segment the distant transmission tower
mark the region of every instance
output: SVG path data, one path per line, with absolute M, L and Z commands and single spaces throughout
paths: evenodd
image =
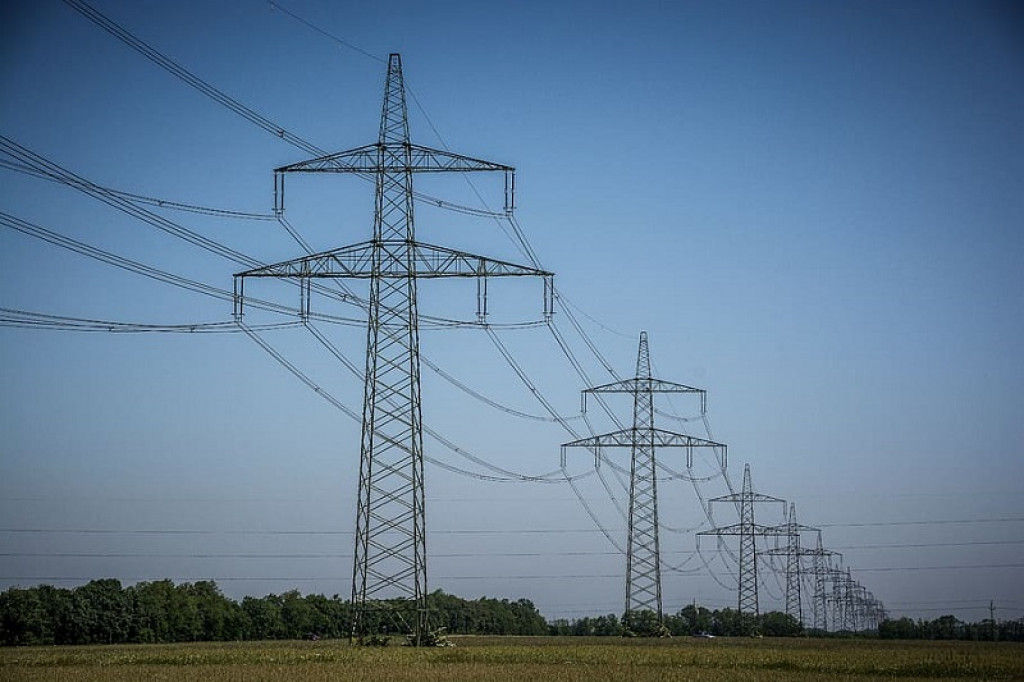
M 731 502 L 739 507 L 740 523 L 699 532 L 696 536 L 740 536 L 740 546 L 738 586 L 738 610 L 741 615 L 757 616 L 759 611 L 756 551 L 755 536 L 773 536 L 784 535 L 786 531 L 780 531 L 778 527 L 758 525 L 754 520 L 754 504 L 768 502 L 785 504 L 785 500 L 753 492 L 749 464 L 745 464 L 742 493 L 713 498 L 708 502 Z
M 577 440 L 563 445 L 562 461 L 565 465 L 565 447 L 585 447 L 595 452 L 595 466 L 600 466 L 600 449 L 604 447 L 630 447 L 631 454 L 625 609 L 624 620 L 628 623 L 642 611 L 654 611 L 660 624 L 663 614 L 662 601 L 657 490 L 657 475 L 656 448 L 677 447 L 687 448 L 687 467 L 692 466 L 692 448 L 697 447 L 726 447 L 716 442 L 654 428 L 654 393 L 700 393 L 702 413 L 704 408 L 705 390 L 652 378 L 647 333 L 641 331 L 635 378 L 586 389 L 582 395 L 604 393 L 627 393 L 633 396 L 633 428 Z
M 826 589 L 826 583 L 833 571 L 832 564 L 832 556 L 841 557 L 841 554 L 823 548 L 821 533 L 819 532 L 817 536 L 815 549 L 806 551 L 813 557 L 812 570 L 814 581 L 813 612 L 813 629 L 823 632 L 829 632 L 828 603 L 828 597 Z
M 789 512 L 786 524 L 774 528 L 782 535 L 788 539 L 785 547 L 766 550 L 762 554 L 773 556 L 786 556 L 785 576 L 786 580 L 785 603 L 786 613 L 797 621 L 803 624 L 801 589 L 802 577 L 802 557 L 807 556 L 818 556 L 817 550 L 801 547 L 801 534 L 805 532 L 818 532 L 820 537 L 820 529 L 797 523 L 795 503 L 790 503 Z
M 290 278 L 300 281 L 302 314 L 309 312 L 310 281 L 319 278 L 369 279 L 368 327 L 352 592 L 353 618 L 350 635 L 360 638 L 367 633 L 369 611 L 380 608 L 380 600 L 397 597 L 409 605 L 404 611 L 388 611 L 410 635 L 411 643 L 420 645 L 429 631 L 426 605 L 427 583 L 417 281 L 422 278 L 461 277 L 478 279 L 478 318 L 486 319 L 486 278 L 502 276 L 538 276 L 545 279 L 545 315 L 550 315 L 552 273 L 418 242 L 414 230 L 413 174 L 417 173 L 499 171 L 506 174 L 506 211 L 510 212 L 513 168 L 410 143 L 400 54 L 390 54 L 378 142 L 275 169 L 275 189 L 283 199 L 285 173 L 354 173 L 374 176 L 376 191 L 373 234 L 371 240 L 236 274 L 236 315 L 240 317 L 246 277 Z
M 855 584 L 849 566 L 845 571 L 840 568 L 832 571 L 834 610 L 833 621 L 839 631 L 854 632 L 857 628 L 856 616 L 854 608 L 854 600 Z

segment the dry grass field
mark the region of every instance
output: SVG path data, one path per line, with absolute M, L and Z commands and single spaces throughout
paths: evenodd
M 230 643 L 9 648 L 0 650 L 0 681 L 92 681 L 181 680 L 211 682 L 281 680 L 308 682 L 344 680 L 371 680 L 383 682 L 448 682 L 459 680 L 526 682 L 649 682 L 670 680 L 723 681 L 835 680 L 864 682 L 878 680 L 1024 680 L 1024 645 L 1011 643 L 915 642 L 788 639 L 716 639 L 624 640 L 616 638 L 455 638 L 456 647 L 436 649 L 362 648 L 335 641 Z

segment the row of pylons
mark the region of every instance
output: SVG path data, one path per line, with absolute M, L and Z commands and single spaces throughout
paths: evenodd
M 341 173 L 373 176 L 375 184 L 374 226 L 371 240 L 235 274 L 235 317 L 242 318 L 245 279 L 265 277 L 297 279 L 303 296 L 301 310 L 307 315 L 313 280 L 353 278 L 369 280 L 368 324 L 353 573 L 351 637 L 365 638 L 370 614 L 387 602 L 388 615 L 407 631 L 410 645 L 423 645 L 432 642 L 427 606 L 423 457 L 417 288 L 419 279 L 445 277 L 475 278 L 482 293 L 478 319 L 486 324 L 486 281 L 492 277 L 529 276 L 544 281 L 544 314 L 550 316 L 553 305 L 553 274 L 535 266 L 519 265 L 417 241 L 415 233 L 413 175 L 423 173 L 496 171 L 506 174 L 506 212 L 514 206 L 514 168 L 416 144 L 410 141 L 401 56 L 390 54 L 377 142 L 275 169 L 276 211 L 284 211 L 284 177 L 292 173 Z M 654 427 L 654 393 L 695 393 L 704 405 L 704 390 L 652 378 L 647 335 L 641 332 L 635 378 L 585 389 L 584 394 L 625 393 L 633 396 L 633 427 L 564 444 L 562 448 L 583 447 L 597 454 L 603 447 L 628 447 L 631 451 L 625 604 L 625 617 L 648 611 L 663 615 L 655 451 L 662 448 L 685 448 L 689 465 L 694 447 L 721 449 L 724 472 L 724 444 Z M 809 555 L 815 560 L 815 626 L 826 627 L 825 604 L 842 604 L 843 627 L 849 627 L 872 600 L 852 597 L 863 590 L 846 574 L 830 567 L 831 553 L 819 548 L 802 549 L 799 537 L 808 528 L 797 525 L 793 506 L 786 526 L 767 527 L 754 524 L 754 503 L 783 501 L 753 493 L 747 466 L 741 493 L 711 500 L 735 503 L 740 511 L 740 524 L 706 530 L 701 535 L 740 536 L 739 611 L 754 614 L 758 612 L 756 536 L 787 537 L 787 612 L 800 616 L 800 560 Z M 828 581 L 834 586 L 832 596 L 825 594 Z

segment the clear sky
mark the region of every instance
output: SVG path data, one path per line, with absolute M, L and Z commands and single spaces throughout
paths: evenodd
M 822 527 L 824 542 L 896 616 L 985 618 L 992 599 L 998 619 L 1024 617 L 1019 587 L 1024 571 L 1024 402 L 1024 16 L 1013 2 L 433 2 L 354 3 L 313 0 L 181 2 L 94 0 L 98 10 L 202 79 L 296 135 L 332 151 L 375 142 L 388 52 L 403 56 L 413 141 L 516 166 L 518 223 L 565 298 L 553 324 L 587 375 L 579 377 L 547 326 L 496 331 L 544 397 L 581 432 L 579 390 L 612 380 L 563 310 L 571 305 L 586 336 L 621 376 L 633 375 L 639 330 L 648 330 L 656 376 L 708 389 L 708 417 L 715 439 L 729 444 L 729 476 L 736 488 L 749 461 L 756 490 L 795 502 L 801 523 Z M 0 337 L 0 585 L 79 584 L 91 578 L 216 580 L 230 596 L 299 590 L 349 595 L 359 427 L 242 334 L 94 333 L 3 327 Z M 170 201 L 266 215 L 272 209 L 272 168 L 310 157 L 163 71 L 59 0 L 4 2 L 0 19 L 0 134 L 99 186 Z M 429 586 L 466 597 L 530 597 L 548 618 L 619 612 L 623 602 L 625 477 L 612 465 L 578 483 L 489 482 L 430 464 L 427 469 Z M 0 308 L 158 326 L 231 321 L 231 303 L 113 267 L 27 235 L 0 225 Z M 0 155 L 0 212 L 125 258 L 225 290 L 243 266 L 182 241 L 72 188 L 12 170 Z M 559 444 L 573 438 L 558 425 L 494 410 L 424 366 L 424 417 L 442 437 L 494 465 L 532 476 L 559 469 Z M 709 525 L 696 501 L 728 492 L 706 457 L 697 458 L 697 485 L 667 474 L 661 485 L 666 611 L 696 601 L 711 607 L 734 606 L 735 565 L 708 540 L 695 555 L 695 531 Z M 290 178 L 286 216 L 319 251 L 364 240 L 372 227 L 372 187 L 350 176 Z M 481 329 L 423 329 L 422 354 L 446 374 L 500 404 L 543 418 L 544 410 Z M 145 208 L 264 263 L 298 257 L 303 251 L 278 223 Z M 524 263 L 506 223 L 420 205 L 416 227 L 421 240 Z M 306 330 L 264 331 L 262 338 L 338 401 L 359 412 L 361 383 Z M 419 289 L 422 313 L 473 320 L 477 290 L 470 283 L 424 282 Z M 500 177 L 425 179 L 422 191 L 468 206 L 501 206 Z M 538 320 L 542 297 L 536 282 L 491 283 L 494 322 Z M 358 324 L 317 327 L 359 368 L 366 334 Z M 428 436 L 428 456 L 479 475 L 493 473 Z M 761 609 L 781 608 L 781 579 L 764 570 Z M 258 281 L 251 295 L 295 305 L 295 290 Z M 659 416 L 658 426 L 708 436 L 703 423 Z M 359 311 L 317 297 L 315 309 L 358 318 Z M 594 471 L 592 457 L 567 452 L 571 473 Z M 615 427 L 593 402 L 587 416 L 598 433 Z M 661 410 L 693 418 L 697 405 L 675 398 Z M 288 315 L 252 312 L 251 324 L 287 322 Z M 778 506 L 759 509 L 761 523 L 780 523 Z M 630 419 L 628 401 L 608 401 L 618 419 Z M 658 454 L 677 473 L 684 467 L 677 452 Z M 734 524 L 736 512 L 723 505 L 714 521 Z M 625 467 L 629 453 L 607 452 L 609 462 Z

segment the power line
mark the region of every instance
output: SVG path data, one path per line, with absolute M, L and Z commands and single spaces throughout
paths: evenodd
M 31 534 L 70 534 L 93 535 L 230 535 L 281 536 L 296 536 L 353 535 L 355 531 L 325 530 L 263 530 L 229 529 L 218 530 L 204 529 L 163 529 L 155 528 L 115 529 L 57 528 L 46 528 L 6 527 L 0 529 L 0 533 Z M 600 532 L 593 527 L 583 529 L 448 529 L 432 530 L 430 534 L 449 535 L 510 535 L 517 534 L 536 535 L 559 534 L 590 534 Z M 621 531 L 625 529 L 613 529 Z
M 562 479 L 552 478 L 556 472 L 534 476 L 524 475 L 492 464 L 457 445 L 434 429 L 423 425 L 423 432 L 455 453 L 499 475 L 482 474 L 464 469 L 425 455 L 424 460 L 434 465 L 452 472 L 481 480 L 496 482 L 515 482 L 560 483 Z M 280 364 L 311 389 L 353 420 L 362 423 L 362 417 L 353 409 L 347 406 L 321 387 L 248 326 L 239 321 L 239 325 L 251 339 Z M 362 375 L 354 365 L 349 361 L 331 344 L 321 335 L 317 336 L 346 367 L 358 377 Z
M 1001 564 L 967 565 L 927 566 L 891 567 L 857 568 L 858 572 L 890 572 L 913 571 L 952 570 L 996 569 L 1017 568 L 1024 568 L 1024 563 L 1003 563 Z
M 96 185 L 103 191 L 134 202 L 175 210 L 232 219 L 243 219 L 259 221 L 271 221 L 277 218 L 273 213 L 260 213 L 209 207 L 188 203 L 148 196 Z M 0 159 L 0 167 L 30 176 L 48 180 L 60 184 L 68 184 L 61 178 L 49 173 L 44 172 L 39 168 Z
M 77 176 L 6 138 L 2 138 L 8 153 L 26 163 L 23 167 L 37 170 L 39 174 L 73 186 L 192 243 L 244 264 L 259 263 L 182 227 L 137 207 L 113 193 Z M 18 230 L 99 260 L 162 281 L 205 293 L 226 300 L 234 300 L 234 294 L 123 258 L 2 213 L 5 224 Z M 524 476 L 492 465 L 468 452 L 428 428 L 427 433 L 450 449 L 482 466 L 514 479 L 542 482 L 561 482 L 550 478 L 554 472 L 537 477 Z M 355 414 L 326 393 L 264 341 L 255 337 L 255 330 L 250 327 L 246 333 L 285 367 L 310 387 L 354 418 Z M 73 325 L 67 322 L 61 326 L 51 319 L 49 325 L 37 321 L 34 326 L 82 330 L 111 331 L 115 328 L 126 329 L 115 325 Z M 435 460 L 437 465 L 455 472 L 488 480 L 504 480 L 498 477 L 476 474 Z M 11 325 L 32 326 L 31 321 L 10 321 Z M 276 306 L 278 312 L 294 312 L 294 309 Z M 266 303 L 256 300 L 258 307 L 267 307 Z
M 169 60 L 164 62 L 160 59 L 167 60 L 165 57 L 126 32 L 120 33 L 123 29 L 107 19 L 88 5 L 80 0 L 65 0 L 70 6 L 86 16 L 109 32 L 128 44 L 135 49 L 145 54 L 148 58 L 164 68 L 170 71 L 186 82 L 193 86 L 203 90 L 202 86 L 206 86 L 212 89 L 212 92 L 227 98 L 228 101 L 219 101 L 230 108 L 232 103 L 251 113 L 256 114 L 222 92 L 214 88 L 204 81 L 198 79 L 194 82 L 185 76 L 193 76 L 174 62 Z M 104 321 L 100 321 L 72 318 L 68 318 L 62 322 L 56 319 L 45 321 L 41 315 L 37 318 L 38 322 L 29 322 L 33 314 L 25 315 L 26 320 L 21 324 L 31 325 L 33 324 L 39 327 L 60 328 L 70 329 L 72 328 L 84 330 L 104 331 L 100 327 Z M 279 9 L 284 13 L 288 14 L 308 27 L 335 41 L 340 43 L 349 48 L 358 51 L 371 58 L 378 59 L 372 55 L 363 51 L 335 36 L 320 29 L 278 5 L 272 0 L 270 0 L 270 6 Z M 604 360 L 597 349 L 580 328 L 578 324 L 570 314 L 570 320 L 577 329 L 586 344 L 602 364 L 610 371 L 612 371 L 610 367 Z M 513 219 L 509 220 L 522 246 L 529 255 L 532 260 L 536 262 L 536 257 L 520 228 L 519 224 Z M 558 333 L 552 328 L 552 332 L 555 334 L 556 338 L 570 362 L 585 379 L 585 375 L 581 372 L 579 363 L 564 344 L 564 339 L 560 338 Z M 285 131 L 268 120 L 263 117 L 262 121 L 270 126 L 265 128 L 279 137 L 295 144 L 295 141 L 286 138 Z M 907 522 L 903 523 L 853 524 L 833 524 L 839 526 L 845 525 L 849 526 L 898 525 L 920 525 L 925 522 Z M 142 331 L 144 327 L 158 327 L 161 325 L 131 325 L 125 322 L 123 327 L 118 327 L 118 330 L 127 331 L 130 325 L 135 330 Z M 469 475 L 473 475 L 484 480 L 501 480 L 496 477 L 489 477 L 485 475 L 480 475 L 462 470 L 458 470 Z M 601 481 L 613 502 L 615 502 L 615 498 L 603 475 L 601 475 Z M 481 460 L 476 463 L 494 470 L 499 470 L 505 473 L 515 473 L 495 467 Z M 318 386 L 307 381 L 307 385 L 312 389 L 326 396 Z M 518 416 L 547 420 L 547 418 L 539 417 L 525 413 L 519 413 Z M 437 439 L 447 445 L 459 454 L 463 453 L 452 444 L 447 443 L 439 438 Z M 283 358 L 277 359 L 292 371 L 297 372 L 293 365 L 286 364 Z M 453 384 L 469 392 L 472 390 L 467 386 L 452 382 Z M 135 195 L 135 201 L 146 202 L 147 198 Z M 492 402 L 490 404 L 498 409 L 505 409 L 504 406 Z M 469 393 L 487 402 L 489 402 L 480 394 Z M 928 523 L 961 523 L 959 522 L 950 521 L 948 522 L 927 522 Z M 564 421 L 552 417 L 551 421 L 560 421 L 564 426 Z M 97 18 L 105 20 L 112 25 L 106 25 Z M 152 54 L 147 53 L 144 48 L 152 49 Z M 962 523 L 977 523 L 981 521 L 966 521 Z M 180 69 L 182 73 L 175 73 L 174 68 Z M 259 121 L 250 118 L 251 121 L 260 125 Z M 232 109 L 237 113 L 244 115 L 242 111 Z M 259 327 L 251 327 L 251 331 L 256 331 Z M 689 478 L 694 482 L 695 490 L 696 488 L 696 479 Z M 619 471 L 613 467 L 613 474 Z M 112 327 L 104 330 L 107 331 L 113 331 Z M 116 324 L 120 325 L 122 323 L 107 323 L 110 325 Z M 298 372 L 297 376 L 301 379 L 302 375 Z M 167 331 L 170 331 L 169 326 L 165 326 Z M 215 96 L 209 92 L 205 93 L 211 96 Z M 440 464 L 448 469 L 448 465 Z M 138 44 L 133 43 L 132 40 L 137 41 Z M 93 325 L 92 329 L 89 329 L 89 325 Z M 314 146 L 310 151 L 317 149 Z M 452 468 L 453 472 L 458 468 Z M 681 473 L 679 477 L 684 477 Z
M 64 0 L 64 2 L 101 28 L 172 75 L 260 128 L 316 157 L 326 156 L 327 152 L 235 99 L 188 70 L 131 33 L 117 23 L 82 0 Z M 417 192 L 414 197 L 431 205 L 464 214 L 490 217 L 498 214 L 452 203 L 435 197 Z M 365 174 L 360 174 L 361 179 L 372 182 L 373 178 Z
M 0 552 L 0 557 L 13 558 L 128 558 L 135 559 L 158 558 L 217 559 L 275 559 L 288 560 L 329 559 L 352 559 L 352 553 L 169 553 L 107 552 Z M 621 553 L 608 551 L 565 551 L 561 552 L 504 552 L 484 553 L 480 552 L 432 553 L 430 558 L 520 558 L 622 556 Z M 673 553 L 690 554 L 696 553 L 690 551 L 675 552 Z
M 241 332 L 233 320 L 216 322 L 164 325 L 71 317 L 0 307 L 0 326 L 20 328 L 91 332 L 126 333 L 183 333 L 194 334 L 217 333 L 237 333 Z M 302 325 L 300 321 L 261 325 L 258 328 L 262 331 L 290 328 Z
M 1024 517 L 999 517 L 995 518 L 964 519 L 956 520 L 932 520 L 910 521 L 869 522 L 817 524 L 820 528 L 843 527 L 874 527 L 897 526 L 918 526 L 963 524 L 986 523 L 1005 523 L 1020 522 L 1024 521 Z
M 131 201 L 100 186 L 39 155 L 5 136 L 0 136 L 0 149 L 23 165 L 55 180 L 72 187 L 159 229 L 171 235 L 245 267 L 256 267 L 262 265 L 261 262 L 225 245 L 197 233 L 164 217 L 140 207 Z
M 162 282 L 224 301 L 234 301 L 234 293 L 208 284 L 180 276 L 121 256 L 60 234 L 51 230 L 0 211 L 0 225 L 109 265 Z M 296 316 L 300 310 L 261 299 L 248 299 L 251 305 L 264 310 Z M 331 316 L 318 316 L 322 319 L 343 324 L 365 324 L 361 321 Z
M 948 605 L 973 604 L 984 602 L 986 610 L 988 608 L 990 600 L 988 597 L 984 599 L 950 600 L 926 601 L 904 601 L 886 602 L 889 604 L 895 606 L 937 605 L 938 604 Z M 1024 605 L 1024 602 L 1020 601 L 1002 599 L 999 603 L 1006 604 Z
M 136 205 L 133 200 L 125 198 L 131 194 L 97 185 L 5 137 L 0 136 L 0 150 L 21 161 L 20 167 L 32 169 L 36 175 L 48 178 L 83 192 L 169 234 L 243 266 L 263 266 L 267 264 Z M 365 309 L 368 303 L 345 289 L 339 292 L 317 284 L 311 284 L 316 291 L 331 298 Z M 430 328 L 475 327 L 480 325 L 479 321 L 454 320 L 426 315 L 422 317 Z M 49 231 L 53 238 L 42 237 L 47 241 L 68 248 L 71 241 L 81 247 L 71 249 L 94 257 L 96 253 L 108 253 Z M 295 315 L 301 312 L 297 309 L 247 297 L 246 301 L 257 302 L 256 307 Z M 497 325 L 506 329 L 522 329 L 545 324 L 544 319 L 522 323 Z M 313 315 L 319 319 L 365 326 L 365 321 L 322 315 Z M 299 243 L 309 247 L 282 215 L 276 218 Z M 221 299 L 234 300 L 234 293 L 219 289 Z M 165 272 L 164 282 L 175 278 L 183 279 Z
M 135 36 L 97 10 L 81 0 L 64 0 L 66 4 L 73 8 L 98 26 L 176 77 L 245 119 L 285 141 L 310 153 L 319 156 L 325 154 L 324 150 L 319 148 L 258 113 L 197 76 Z
M 446 580 L 493 580 L 498 581 L 517 580 L 550 580 L 605 579 L 621 577 L 616 574 L 576 574 L 544 575 L 485 576 L 470 575 L 464 576 L 434 576 L 435 579 Z M 339 582 L 345 579 L 334 576 L 306 577 L 262 576 L 203 576 L 199 577 L 176 578 L 186 581 L 211 580 L 221 582 Z M 97 580 L 96 576 L 0 576 L 0 580 L 13 581 L 40 581 L 71 582 Z M 154 576 L 123 576 L 118 580 L 131 581 L 142 581 L 153 580 Z
M 575 573 L 569 574 L 491 575 L 441 575 L 434 578 L 453 580 L 537 580 L 580 579 L 619 579 L 623 576 L 618 573 Z M 205 576 L 201 578 L 189 578 L 186 580 L 248 581 L 335 581 L 342 580 L 336 576 L 307 577 L 291 576 L 262 577 L 258 576 Z M 886 568 L 858 569 L 862 571 L 904 571 L 986 569 L 1017 568 L 1024 567 L 1024 562 L 1014 564 L 1001 564 L 957 566 L 896 567 Z M 36 580 L 73 581 L 98 579 L 94 576 L 0 576 L 0 580 Z M 121 580 L 147 580 L 153 577 L 127 577 L 121 576 Z
M 268 3 L 272 9 L 276 9 L 324 37 L 344 47 L 354 51 L 378 62 L 387 63 L 387 60 L 364 50 L 348 41 L 317 26 L 298 15 L 280 4 L 274 0 L 268 0 Z
M 87 4 L 78 0 L 65 0 L 69 5 L 119 39 L 180 79 L 266 130 L 312 153 L 323 154 L 321 150 L 288 132 L 199 78 L 163 55 Z M 515 217 L 507 216 L 523 252 L 528 255 L 532 262 L 539 262 Z M 585 333 L 580 335 L 605 366 L 609 367 Z M 579 363 L 562 343 L 562 348 L 578 371 L 585 377 Z M 456 207 L 472 213 L 487 215 L 500 215 L 490 211 L 480 211 L 463 207 Z M 430 202 L 450 208 L 450 204 L 426 197 Z M 606 411 L 614 418 L 610 411 L 605 406 Z M 573 320 L 574 325 L 578 327 L 578 323 Z M 326 32 L 319 31 L 331 38 Z M 555 330 L 556 340 L 558 335 Z
M 103 535 L 134 534 L 180 535 L 353 535 L 353 531 L 317 530 L 258 530 L 236 529 L 162 529 L 156 528 L 122 529 L 53 528 L 41 527 L 1 527 L 0 533 L 31 534 L 90 534 Z M 490 535 L 583 534 L 601 533 L 598 528 L 542 529 L 525 529 L 443 529 L 430 531 L 434 534 L 455 535 Z M 885 548 L 890 549 L 969 546 L 982 545 L 1007 546 L 1024 544 L 1024 540 L 1000 540 L 996 541 L 975 541 L 959 543 L 940 542 L 930 543 L 879 545 L 848 545 L 835 549 L 870 549 Z M 611 532 L 621 532 L 626 528 L 610 528 Z M 16 498 L 3 498 L 9 500 Z
M 980 546 L 1003 546 L 1024 544 L 1024 540 L 999 540 L 995 541 L 942 542 L 932 543 L 911 543 L 889 544 L 836 546 L 831 549 L 837 550 L 862 549 L 907 549 L 928 548 L 951 547 Z

